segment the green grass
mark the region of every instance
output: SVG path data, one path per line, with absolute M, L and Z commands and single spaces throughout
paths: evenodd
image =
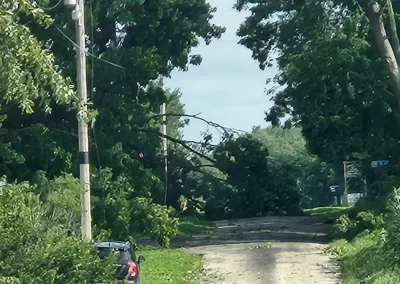
M 159 249 L 143 249 L 138 251 L 138 255 L 143 255 L 147 260 L 141 266 L 141 283 L 144 284 L 191 284 L 198 283 L 201 267 L 201 261 L 202 257 L 198 255 L 192 255 L 181 250 Z
M 342 214 L 347 214 L 351 208 L 352 207 L 319 207 L 317 208 L 309 209 L 304 211 L 306 215 L 316 217 L 316 218 L 327 219 L 332 218 L 330 219 L 335 219 L 339 218 Z
M 383 248 L 379 231 L 376 231 L 372 233 L 367 233 L 365 232 L 361 234 L 351 242 L 342 239 L 334 241 L 330 246 L 329 250 L 340 257 L 342 266 L 343 280 L 343 284 L 358 284 L 362 283 L 379 284 L 396 284 L 400 283 L 400 268 L 394 265 L 391 260 L 393 259 L 389 252 Z
M 213 228 L 211 224 L 205 220 L 199 219 L 195 217 L 184 217 L 180 219 L 179 230 L 179 234 L 182 235 L 194 235 L 211 233 L 213 232 Z

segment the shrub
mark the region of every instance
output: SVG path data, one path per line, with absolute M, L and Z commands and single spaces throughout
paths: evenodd
M 137 197 L 134 189 L 129 182 L 128 178 L 122 175 L 114 177 L 111 169 L 103 169 L 101 170 L 93 171 L 92 180 L 93 208 L 93 220 L 98 231 L 104 235 L 105 231 L 110 231 L 109 237 L 112 239 L 123 239 L 132 240 L 132 234 L 146 234 L 158 241 L 161 246 L 168 247 L 170 238 L 178 233 L 178 219 L 174 217 L 176 213 L 174 209 L 154 203 L 150 197 Z
M 48 208 L 33 191 L 34 189 L 28 183 L 0 186 L 0 283 L 25 283 L 29 284 L 66 283 L 115 283 L 113 275 L 112 259 L 100 260 L 93 253 L 93 248 L 87 243 L 78 238 L 67 236 L 67 230 L 48 214 Z
M 371 212 L 361 212 L 357 214 L 356 218 L 352 220 L 348 215 L 344 215 L 340 216 L 336 223 L 332 228 L 330 232 L 330 236 L 334 238 L 343 238 L 351 240 L 361 233 L 365 231 L 372 231 L 376 229 L 380 229 L 383 228 L 385 222 L 382 214 L 376 216 Z
M 170 243 L 170 238 L 178 234 L 179 219 L 174 217 L 175 211 L 173 208 L 152 203 L 151 198 L 135 198 L 132 204 L 132 218 L 135 220 L 136 228 L 150 235 L 154 239 L 158 241 L 158 243 L 164 247 L 168 248 Z
M 394 189 L 394 191 L 392 196 L 389 201 L 389 207 L 388 205 L 389 212 L 387 220 L 386 229 L 388 233 L 388 245 L 394 252 L 395 257 L 398 259 L 400 256 L 400 188 Z

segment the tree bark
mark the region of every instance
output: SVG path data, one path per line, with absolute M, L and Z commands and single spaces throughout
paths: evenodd
M 392 4 L 392 0 L 387 0 L 388 11 L 390 31 L 390 35 L 393 48 L 396 59 L 398 65 L 400 65 L 400 43 L 399 38 L 397 33 L 397 29 L 395 16 Z
M 392 46 L 388 38 L 386 31 L 380 12 L 380 6 L 376 1 L 372 1 L 366 8 L 366 13 L 369 20 L 372 31 L 380 53 L 381 58 L 384 62 L 389 76 L 389 81 L 393 92 L 397 100 L 398 106 L 400 111 L 400 76 L 399 69 L 393 47 Z

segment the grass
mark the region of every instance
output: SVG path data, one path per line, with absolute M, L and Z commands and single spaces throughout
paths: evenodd
M 144 284 L 191 284 L 198 283 L 201 267 L 201 261 L 202 257 L 198 255 L 192 255 L 181 250 L 159 249 L 151 249 L 148 248 L 138 251 L 138 255 L 143 255 L 147 260 L 141 266 L 141 283 Z
M 384 248 L 381 241 L 381 231 L 378 230 L 372 233 L 364 232 L 357 237 L 351 242 L 342 239 L 334 241 L 330 246 L 329 251 L 339 256 L 342 261 L 343 284 L 358 284 L 362 283 L 379 284 L 396 284 L 400 283 L 400 270 L 397 266 L 393 265 L 391 254 Z
M 310 209 L 304 211 L 306 215 L 311 216 L 322 219 L 335 219 L 339 218 L 342 214 L 347 214 L 351 208 L 352 207 L 320 207 L 316 208 Z
M 180 219 L 179 230 L 179 235 L 192 235 L 205 234 L 212 233 L 213 231 L 213 227 L 210 223 L 205 220 L 196 218 L 197 217 L 184 217 Z

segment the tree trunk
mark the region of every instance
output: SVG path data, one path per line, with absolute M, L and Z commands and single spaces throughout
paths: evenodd
M 380 13 L 380 8 L 379 4 L 375 0 L 368 5 L 366 10 L 367 14 L 374 37 L 379 49 L 380 55 L 385 64 L 389 77 L 390 84 L 393 92 L 397 100 L 399 109 L 400 111 L 400 78 L 399 69 L 393 47 L 389 41 Z
M 392 44 L 397 62 L 398 65 L 400 65 L 400 43 L 399 38 L 397 33 L 397 29 L 395 16 L 392 4 L 392 0 L 387 0 L 387 5 L 388 9 L 389 19 L 390 35 Z

